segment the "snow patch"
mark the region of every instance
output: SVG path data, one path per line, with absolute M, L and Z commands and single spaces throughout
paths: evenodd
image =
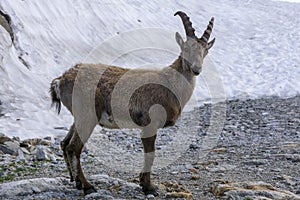
M 215 23 L 212 37 L 216 37 L 216 41 L 203 65 L 203 73 L 199 76 L 192 101 L 195 104 L 211 101 L 211 94 L 207 84 L 210 74 L 205 75 L 207 68 L 213 63 L 217 68 L 228 99 L 241 98 L 257 98 L 268 96 L 292 97 L 300 93 L 300 53 L 298 44 L 300 40 L 300 4 L 274 1 L 243 1 L 231 0 L 201 1 L 193 0 L 188 3 L 168 0 L 164 1 L 154 0 L 150 2 L 125 0 L 126 1 L 82 1 L 78 0 L 70 1 L 51 0 L 39 1 L 18 1 L 2 0 L 0 6 L 11 19 L 10 25 L 14 33 L 14 44 L 10 36 L 4 28 L 0 26 L 0 94 L 4 116 L 0 117 L 0 131 L 10 136 L 17 136 L 22 139 L 35 137 L 54 136 L 66 133 L 54 127 L 69 127 L 72 123 L 72 118 L 69 112 L 63 107 L 60 117 L 50 108 L 51 102 L 49 92 L 50 82 L 69 68 L 77 63 L 87 61 L 97 63 L 104 59 L 95 55 L 90 58 L 90 53 L 104 42 L 113 38 L 121 33 L 143 28 L 162 28 L 170 31 L 184 33 L 181 21 L 172 15 L 178 10 L 183 10 L 190 16 L 198 36 L 202 34 L 210 18 L 215 16 Z M 171 64 L 178 56 L 155 49 L 144 49 L 140 51 L 130 52 L 118 58 L 112 63 L 133 68 L 152 65 L 159 66 Z M 176 43 L 175 38 L 152 38 L 150 33 L 149 39 L 167 45 L 171 39 Z M 137 39 L 133 41 L 137 47 L 144 42 Z M 31 67 L 27 68 L 20 60 L 19 56 Z M 112 48 L 107 48 L 107 53 L 111 52 Z

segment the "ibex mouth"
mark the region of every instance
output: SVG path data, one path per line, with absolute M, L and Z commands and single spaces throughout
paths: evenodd
M 194 75 L 198 76 L 200 73 L 198 72 L 194 72 L 193 70 Z
M 198 70 L 194 68 L 192 68 L 192 71 L 195 76 L 198 76 L 200 74 L 200 70 Z

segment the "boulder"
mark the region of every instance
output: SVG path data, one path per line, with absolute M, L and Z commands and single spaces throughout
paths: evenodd
M 300 196 L 289 191 L 276 188 L 269 184 L 262 182 L 238 182 L 232 183 L 226 182 L 228 183 L 221 183 L 213 187 L 212 187 L 211 191 L 215 196 L 227 198 L 229 199 L 233 197 L 236 199 L 269 199 L 276 200 L 295 199 L 300 200 Z
M 37 149 L 37 151 L 35 155 L 36 159 L 36 160 L 40 161 L 49 160 L 49 156 L 47 154 L 46 150 L 43 146 L 39 146 Z
M 4 154 L 17 155 L 18 151 L 20 145 L 19 142 L 15 141 L 8 137 L 3 134 L 0 134 L 0 152 L 1 150 Z

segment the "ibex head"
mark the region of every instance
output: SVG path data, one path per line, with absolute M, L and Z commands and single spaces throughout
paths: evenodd
M 215 38 L 209 42 L 209 38 L 212 31 L 214 20 L 212 17 L 206 29 L 201 37 L 199 39 L 195 34 L 195 29 L 193 28 L 188 16 L 183 12 L 179 11 L 174 14 L 174 16 L 178 15 L 181 17 L 185 30 L 187 39 L 188 40 L 184 41 L 180 34 L 176 31 L 176 40 L 179 45 L 181 49 L 181 55 L 183 59 L 182 60 L 183 67 L 188 68 L 185 70 L 190 70 L 195 75 L 199 75 L 202 69 L 203 60 L 206 55 L 207 55 L 208 51 L 213 45 L 215 41 Z

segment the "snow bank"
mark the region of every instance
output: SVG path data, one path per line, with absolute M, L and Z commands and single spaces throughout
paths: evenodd
M 61 116 L 56 116 L 54 111 L 50 110 L 49 85 L 50 81 L 76 63 L 85 61 L 94 62 L 101 62 L 106 60 L 102 57 L 97 57 L 97 51 L 105 41 L 110 41 L 114 39 L 122 39 L 122 34 L 139 29 L 158 28 L 174 34 L 177 31 L 184 33 L 180 19 L 172 16 L 176 10 L 186 11 L 190 16 L 197 33 L 201 35 L 211 16 L 215 16 L 215 26 L 212 37 L 216 37 L 216 42 L 205 64 L 203 74 L 199 77 L 194 98 L 194 102 L 210 101 L 210 91 L 207 87 L 210 75 L 206 66 L 215 65 L 220 75 L 216 75 L 223 81 L 223 85 L 227 98 L 256 98 L 275 95 L 283 97 L 293 96 L 300 93 L 300 52 L 299 48 L 300 34 L 300 4 L 270 1 L 245 1 L 235 0 L 199 1 L 195 0 L 184 3 L 178 0 L 174 1 L 169 0 L 165 1 L 154 0 L 149 2 L 139 0 L 109 1 L 52 0 L 38 1 L 18 1 L 2 0 L 0 4 L 0 8 L 11 17 L 11 24 L 15 38 L 14 45 L 12 45 L 10 35 L 0 25 L 0 98 L 5 116 L 0 118 L 0 131 L 11 136 L 18 136 L 22 138 L 62 134 L 66 132 L 53 128 L 58 127 L 69 126 L 72 121 L 70 114 L 63 109 Z M 149 66 L 154 63 L 158 66 L 170 64 L 177 56 L 179 49 L 175 47 L 171 52 L 164 49 L 147 49 L 144 45 L 145 40 L 135 40 L 136 47 L 140 45 L 142 49 L 122 55 L 112 60 L 112 63 L 128 67 Z M 148 38 L 160 43 L 163 47 L 175 40 L 173 35 L 169 39 L 157 37 L 152 38 L 150 33 Z M 105 49 L 107 55 L 111 52 L 113 47 Z M 218 84 L 212 87 L 220 87 Z

